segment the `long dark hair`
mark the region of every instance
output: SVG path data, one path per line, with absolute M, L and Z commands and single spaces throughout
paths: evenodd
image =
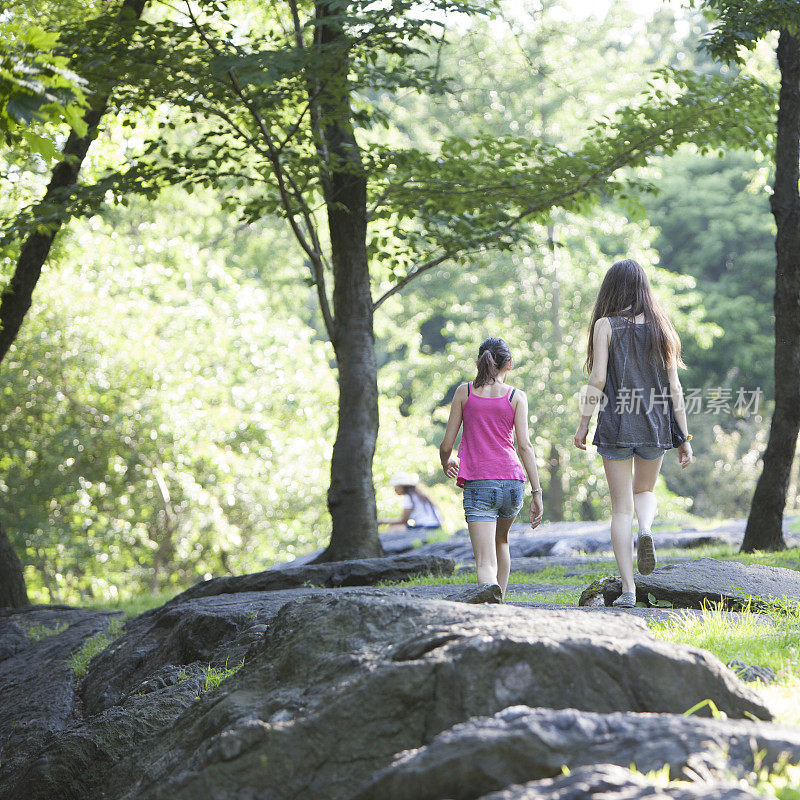
M 686 368 L 681 356 L 681 345 L 679 337 L 674 327 L 654 297 L 645 270 L 633 259 L 624 259 L 615 263 L 608 269 L 601 285 L 595 305 L 589 329 L 587 355 L 584 367 L 587 372 L 591 372 L 594 360 L 593 336 L 596 322 L 602 317 L 623 316 L 634 322 L 637 315 L 643 314 L 650 334 L 650 347 L 649 358 L 659 361 L 666 370 L 673 355 L 679 367 Z M 630 327 L 631 340 L 635 351 L 634 326 Z
M 487 384 L 494 383 L 497 375 L 511 360 L 511 351 L 503 339 L 495 337 L 490 337 L 483 341 L 480 346 L 477 362 L 477 375 L 472 385 L 477 388 Z

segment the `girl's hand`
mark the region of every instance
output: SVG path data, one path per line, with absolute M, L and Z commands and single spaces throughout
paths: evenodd
M 451 458 L 446 462 L 448 463 L 442 465 L 445 473 L 450 479 L 456 480 L 458 476 L 459 463 L 457 459 Z
M 586 440 L 588 433 L 588 424 L 581 422 L 574 436 L 574 444 L 578 449 L 586 450 Z
M 689 465 L 693 460 L 693 453 L 691 445 L 687 440 L 677 448 L 679 463 L 682 469 Z
M 537 492 L 533 494 L 530 507 L 530 523 L 533 530 L 541 523 L 543 515 L 543 501 L 541 492 Z

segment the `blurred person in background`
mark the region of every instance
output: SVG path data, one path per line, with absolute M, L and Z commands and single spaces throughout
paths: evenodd
M 405 472 L 394 473 L 389 483 L 402 498 L 402 513 L 398 519 L 378 519 L 378 525 L 389 525 L 388 531 L 418 530 L 423 529 L 429 531 L 441 529 L 444 523 L 442 513 L 434 501 L 420 487 L 418 475 Z

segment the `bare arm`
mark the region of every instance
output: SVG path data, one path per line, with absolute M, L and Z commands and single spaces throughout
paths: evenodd
M 530 522 L 533 529 L 541 522 L 543 514 L 543 505 L 541 487 L 533 447 L 530 441 L 528 426 L 528 402 L 525 393 L 518 389 L 514 401 L 514 423 L 517 449 L 524 468 L 533 488 L 533 496 L 530 511 Z
M 527 398 L 524 392 L 518 389 L 514 400 L 515 412 L 514 423 L 517 449 L 524 468 L 534 490 L 540 489 L 540 484 L 534 450 L 529 438 L 528 419 L 528 405 Z
M 603 316 L 595 324 L 593 334 L 593 367 L 586 386 L 583 391 L 581 401 L 581 418 L 574 438 L 575 447 L 585 450 L 589 424 L 595 410 L 599 405 L 604 396 L 603 390 L 606 382 L 611 334 L 612 330 L 609 320 Z
M 686 414 L 685 403 L 683 392 L 678 373 L 677 365 L 673 359 L 668 369 L 670 392 L 676 419 L 684 436 L 688 435 L 688 422 Z
M 400 518 L 396 519 L 379 519 L 377 523 L 379 525 L 406 525 L 410 517 L 411 509 L 405 508 L 402 512 Z
M 458 461 L 452 457 L 453 448 L 463 420 L 463 406 L 467 396 L 467 387 L 465 383 L 457 388 L 451 404 L 450 413 L 444 437 L 439 449 L 442 467 L 449 478 L 456 479 L 458 475 Z
M 689 435 L 684 396 L 678 373 L 677 362 L 673 354 L 668 369 L 668 373 L 671 397 L 677 423 L 685 437 Z M 686 441 L 678 447 L 678 455 L 680 466 L 684 468 L 693 461 L 693 452 L 690 442 Z

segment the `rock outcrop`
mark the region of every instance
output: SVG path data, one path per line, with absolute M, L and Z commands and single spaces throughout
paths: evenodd
M 0 798 L 61 798 L 142 800 L 257 797 L 278 800 L 301 797 L 348 800 L 404 751 L 420 748 L 439 753 L 441 737 L 476 718 L 490 719 L 512 706 L 530 707 L 524 713 L 555 731 L 566 713 L 591 735 L 607 731 L 606 747 L 598 741 L 596 754 L 608 752 L 615 730 L 626 743 L 625 758 L 649 764 L 655 756 L 646 741 L 634 743 L 637 714 L 656 712 L 649 731 L 688 730 L 704 720 L 685 721 L 681 714 L 700 700 L 710 699 L 731 718 L 771 718 L 760 697 L 705 651 L 663 642 L 651 636 L 642 620 L 621 614 L 565 612 L 420 599 L 386 590 L 313 589 L 306 598 L 299 589 L 283 592 L 242 592 L 182 598 L 127 622 L 119 637 L 91 662 L 82 680 L 63 673 L 70 649 L 108 621 L 92 615 L 53 637 L 34 662 L 19 661 L 24 650 L 0 662 L 4 715 L 26 720 L 46 696 L 54 723 L 37 727 L 37 736 L 1 742 Z M 768 724 L 739 721 L 736 736 L 752 736 L 771 753 L 782 746 L 786 735 Z M 562 734 L 564 765 L 585 763 L 577 731 Z M 217 688 L 209 691 L 205 672 L 242 665 Z M 688 753 L 699 741 L 700 733 L 685 747 Z M 66 681 L 69 692 L 57 690 Z
M 31 606 L 21 610 L 0 612 L 0 751 L 1 775 L 10 773 L 16 767 L 23 767 L 43 741 L 52 740 L 73 724 L 79 712 L 78 681 L 67 661 L 91 637 L 106 631 L 115 615 L 108 612 L 93 612 L 62 606 Z
M 453 573 L 456 563 L 450 558 L 421 554 L 411 553 L 392 557 L 374 558 L 316 564 L 306 564 L 290 566 L 239 576 L 216 577 L 199 583 L 169 601 L 173 604 L 192 598 L 244 592 L 265 592 L 311 586 L 327 588 L 349 586 L 366 586 L 388 581 L 402 581 L 418 575 L 435 575 L 446 576 Z
M 498 604 L 502 603 L 502 590 L 498 584 L 493 584 L 483 583 L 481 584 L 470 584 L 454 592 L 445 595 L 443 599 L 474 604 L 481 603 L 489 603 Z
M 797 570 L 759 565 L 749 565 L 705 557 L 690 561 L 656 568 L 649 576 L 635 575 L 637 602 L 647 602 L 650 595 L 658 602 L 671 603 L 674 608 L 700 608 L 709 603 L 721 603 L 727 610 L 740 610 L 750 602 L 751 608 L 758 611 L 759 603 L 769 603 L 783 599 L 793 604 L 800 604 L 800 574 Z M 617 577 L 610 577 L 595 582 L 582 593 L 579 605 L 589 605 L 601 594 L 607 606 L 621 594 L 621 580 Z
M 728 770 L 751 769 L 758 757 L 773 765 L 784 756 L 793 764 L 800 758 L 800 731 L 775 726 L 663 714 L 620 713 L 600 714 L 571 709 L 553 710 L 520 706 L 506 708 L 491 717 L 475 718 L 439 734 L 427 746 L 399 755 L 390 766 L 374 774 L 361 788 L 354 800 L 442 800 L 472 800 L 515 783 L 519 784 L 559 776 L 564 765 L 573 770 L 605 763 L 627 768 L 632 763 L 644 773 L 669 766 L 671 777 L 686 780 L 686 767 L 702 774 L 725 774 Z

